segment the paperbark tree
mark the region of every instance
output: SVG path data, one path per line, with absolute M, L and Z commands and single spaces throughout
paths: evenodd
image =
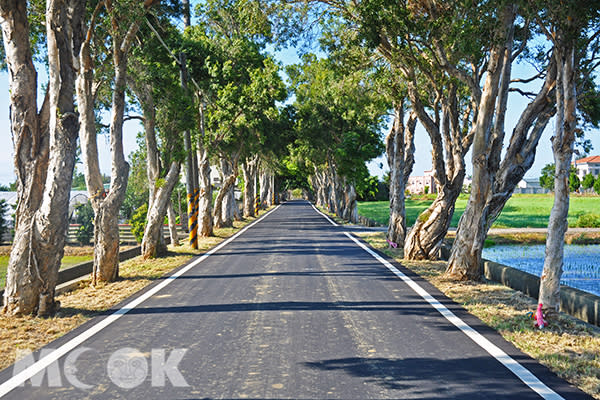
M 203 96 L 198 96 L 200 101 L 198 107 L 199 119 L 199 135 L 197 145 L 197 156 L 199 163 L 198 177 L 199 179 L 199 201 L 198 205 L 199 209 L 198 218 L 198 233 L 200 237 L 208 237 L 213 235 L 213 228 L 212 207 L 213 197 L 212 184 L 210 178 L 211 171 L 209 151 L 206 144 L 207 136 L 204 117 L 205 111 Z
M 134 5 L 128 10 L 130 19 L 123 19 L 121 3 L 106 0 L 98 3 L 79 53 L 80 69 L 78 75 L 77 90 L 78 108 L 80 112 L 82 156 L 89 196 L 95 213 L 94 226 L 94 263 L 92 275 L 92 285 L 102 282 L 109 282 L 117 279 L 119 262 L 119 240 L 118 217 L 127 186 L 129 166 L 125 159 L 122 140 L 125 104 L 125 91 L 127 83 L 127 58 L 141 22 L 143 13 L 160 0 L 146 0 Z M 111 184 L 108 193 L 104 188 L 99 167 L 94 112 L 95 83 L 91 48 L 96 19 L 100 14 L 103 6 L 106 11 L 111 39 L 112 65 L 114 72 L 110 125 L 111 175 Z
M 417 121 L 416 114 L 411 113 L 405 125 L 404 121 L 405 117 L 404 101 L 394 107 L 394 120 L 393 125 L 386 139 L 386 150 L 388 163 L 390 170 L 390 187 L 389 191 L 390 207 L 390 216 L 387 233 L 387 240 L 392 243 L 396 244 L 398 248 L 403 249 L 406 235 L 405 194 L 406 184 L 413 168 L 414 162 L 414 135 Z
M 142 242 L 142 256 L 146 259 L 155 257 L 166 253 L 166 245 L 164 248 L 163 226 L 165 217 L 170 199 L 170 195 L 179 178 L 180 166 L 180 162 L 174 161 L 171 165 L 168 174 L 164 179 L 164 183 L 159 187 L 155 189 L 155 197 L 147 216 L 147 221 Z
M 266 208 L 268 205 L 269 190 L 270 182 L 270 173 L 268 167 L 264 166 L 260 174 L 259 186 L 260 190 L 260 200 L 261 208 Z
M 46 5 L 46 27 L 49 75 L 47 94 L 39 113 L 37 109 L 37 75 L 33 62 L 29 38 L 30 29 L 27 17 L 27 1 L 0 1 L 0 13 L 6 59 L 9 75 L 11 114 L 11 128 L 15 150 L 15 168 L 17 176 L 18 207 L 16 211 L 15 234 L 7 271 L 3 313 L 11 315 L 34 314 L 41 316 L 49 315 L 55 312 L 60 305 L 54 299 L 56 283 L 61 262 L 68 224 L 68 209 L 71 181 L 75 162 L 76 142 L 79 127 L 73 99 L 75 75 L 73 50 L 81 40 L 81 23 L 85 10 L 85 1 L 48 1 Z
M 543 4 L 549 21 L 544 21 L 538 17 L 538 24 L 554 48 L 553 56 L 556 64 L 556 110 L 555 131 L 551 140 L 555 164 L 554 183 L 554 203 L 549 217 L 544 264 L 540 282 L 539 301 L 547 312 L 558 312 L 560 305 L 560 281 L 562 272 L 564 253 L 564 238 L 568 225 L 567 219 L 569 206 L 569 174 L 577 135 L 578 115 L 578 82 L 586 81 L 581 76 L 580 63 L 587 56 L 588 46 L 594 41 L 598 42 L 598 26 L 600 22 L 600 9 L 596 6 L 589 7 L 587 2 L 578 1 L 565 4 Z M 586 72 L 590 75 L 594 67 Z M 589 31 L 593 32 L 587 37 Z
M 255 205 L 256 189 L 255 185 L 256 181 L 258 165 L 258 155 L 256 155 L 252 158 L 247 158 L 242 166 L 244 185 L 244 192 L 243 215 L 246 217 L 251 217 L 255 216 Z
M 169 203 L 172 191 L 179 178 L 180 164 L 177 160 L 171 162 L 165 177 L 161 176 L 161 157 L 156 136 L 156 109 L 153 92 L 153 86 L 144 80 L 140 65 L 136 65 L 134 72 L 139 79 L 130 79 L 130 85 L 142 107 L 144 117 L 143 121 L 145 137 L 149 199 L 147 219 L 142 244 L 142 256 L 146 259 L 151 258 L 165 254 L 167 250 L 163 233 L 163 224 Z
M 214 228 L 221 228 L 232 225 L 232 220 L 228 220 L 228 215 L 223 212 L 223 204 L 225 196 L 229 194 L 230 189 L 234 186 L 238 175 L 238 163 L 240 154 L 240 150 L 238 150 L 232 155 L 230 160 L 223 158 L 221 160 L 222 183 L 215 200 L 214 210 Z
M 478 114 L 474 128 L 473 161 L 473 180 L 471 194 L 464 213 L 460 221 L 445 275 L 449 278 L 458 280 L 479 279 L 481 275 L 480 266 L 483 245 L 489 229 L 512 194 L 517 184 L 533 163 L 538 142 L 545 127 L 555 111 L 552 96 L 556 80 L 556 64 L 551 58 L 545 72 L 545 79 L 541 89 L 520 115 L 503 158 L 501 158 L 505 133 L 504 125 L 511 73 L 511 67 L 514 57 L 511 51 L 513 40 L 515 10 L 510 5 L 503 13 L 499 39 L 491 50 L 487 75 L 478 109 Z
M 471 119 L 472 109 L 459 93 L 461 91 L 452 81 L 445 87 L 434 86 L 436 94 L 433 108 L 433 116 L 427 112 L 413 81 L 409 85 L 409 93 L 413 108 L 428 133 L 432 146 L 432 160 L 437 196 L 433 203 L 423 212 L 419 215 L 407 238 L 404 249 L 404 258 L 418 260 L 423 259 L 434 260 L 439 258 L 441 245 L 448 231 L 455 207 L 456 201 L 461 192 L 466 171 L 465 156 L 471 146 L 473 139 L 473 130 L 469 131 L 467 126 Z
M 178 231 L 177 230 L 176 215 L 173 206 L 172 201 L 169 201 L 167 208 L 168 223 L 169 227 L 170 238 L 170 242 L 172 246 L 180 246 Z

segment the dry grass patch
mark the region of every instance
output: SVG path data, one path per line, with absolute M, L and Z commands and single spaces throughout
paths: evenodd
M 551 320 L 549 327 L 542 330 L 534 328 L 533 321 L 526 313 L 536 309 L 536 301 L 520 292 L 495 283 L 459 282 L 445 280 L 442 275 L 445 270 L 447 263 L 443 261 L 433 262 L 418 262 L 402 260 L 398 250 L 389 250 L 383 233 L 363 233 L 359 235 L 373 247 L 395 258 L 405 266 L 429 281 L 441 291 L 499 333 L 523 352 L 538 360 L 560 376 L 594 397 L 600 400 L 600 329 L 562 313 Z
M 77 327 L 89 319 L 102 313 L 148 285 L 153 281 L 166 275 L 174 269 L 186 263 L 193 257 L 202 253 L 220 243 L 248 224 L 256 219 L 250 218 L 244 221 L 234 223 L 234 227 L 215 230 L 215 237 L 199 238 L 199 249 L 195 250 L 187 246 L 169 247 L 169 253 L 164 257 L 148 260 L 137 257 L 120 263 L 120 279 L 116 282 L 101 284 L 95 287 L 91 287 L 89 278 L 80 282 L 79 288 L 71 292 L 57 296 L 57 300 L 61 302 L 61 308 L 55 316 L 48 318 L 38 318 L 31 316 L 10 317 L 0 314 L 0 353 L 6 355 L 0 359 L 0 370 L 6 368 L 14 362 L 15 353 L 17 349 L 26 349 L 35 350 L 45 345 Z

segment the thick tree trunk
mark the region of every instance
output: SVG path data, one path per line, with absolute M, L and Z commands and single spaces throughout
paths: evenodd
M 215 228 L 223 228 L 232 224 L 226 225 L 226 217 L 223 212 L 224 198 L 228 195 L 230 190 L 235 184 L 237 177 L 238 164 L 239 152 L 233 156 L 233 160 L 229 161 L 224 159 L 221 160 L 222 184 L 216 198 L 214 207 L 215 211 L 214 216 L 214 224 Z M 226 171 L 231 171 L 229 175 L 225 175 Z
M 221 189 L 224 194 L 219 206 L 220 214 L 219 218 L 220 220 L 219 227 L 229 227 L 233 225 L 234 212 L 231 199 L 232 195 L 233 185 L 228 185 L 225 189 L 224 185 Z M 224 182 L 232 175 L 232 166 L 230 161 L 223 158 L 220 161 L 220 169 L 221 181 Z M 217 211 L 217 202 L 215 205 L 215 213 L 219 212 Z
M 328 203 L 327 198 L 327 180 L 326 173 L 319 170 L 315 165 L 314 170 L 314 174 L 312 175 L 313 183 L 313 188 L 316 192 L 316 202 L 317 206 L 323 208 L 327 207 Z
M 261 208 L 265 208 L 268 206 L 269 188 L 270 181 L 269 177 L 269 173 L 267 169 L 261 171 L 259 180 L 260 192 L 260 200 Z
M 498 169 L 489 163 L 490 158 L 494 159 L 497 154 L 490 154 L 498 149 L 492 149 L 492 129 L 494 112 L 500 89 L 501 78 L 505 72 L 504 77 L 510 79 L 510 72 L 513 24 L 515 16 L 514 10 L 506 10 L 500 32 L 502 37 L 499 42 L 491 51 L 488 63 L 487 74 L 478 108 L 477 118 L 474 128 L 474 138 L 472 158 L 473 166 L 473 180 L 471 193 L 464 213 L 461 218 L 445 275 L 448 278 L 458 280 L 478 280 L 481 276 L 480 266 L 483 243 L 487 234 L 486 226 L 487 210 L 485 206 L 491 196 L 494 177 L 494 172 Z M 501 82 L 507 88 L 508 82 Z M 508 93 L 500 93 L 502 97 Z
M 11 112 L 11 129 L 15 146 L 15 163 L 18 186 L 18 205 L 16 213 L 15 234 L 7 271 L 3 313 L 12 315 L 27 314 L 48 315 L 54 313 L 59 305 L 53 299 L 68 226 L 68 206 L 75 155 L 78 126 L 73 99 L 75 75 L 73 49 L 81 39 L 81 22 L 86 2 L 70 2 L 48 1 L 46 15 L 49 74 L 48 95 L 38 115 L 36 102 L 37 80 L 29 45 L 29 28 L 27 20 L 27 2 L 7 1 L 0 4 L 0 12 L 6 57 L 9 73 Z
M 147 175 L 149 191 L 149 200 L 146 226 L 142 242 L 142 256 L 146 259 L 151 258 L 165 254 L 167 250 L 163 232 L 164 220 L 170 201 L 172 191 L 179 177 L 180 166 L 179 162 L 172 162 L 164 182 L 161 183 L 161 171 L 160 153 L 156 137 L 156 113 L 152 86 L 146 83 L 130 79 L 131 86 L 143 109 L 146 149 Z M 141 66 L 135 66 L 138 70 Z
M 147 221 L 141 247 L 142 255 L 144 259 L 152 258 L 166 253 L 166 246 L 164 246 L 163 226 L 172 191 L 179 178 L 180 166 L 179 162 L 173 162 L 162 186 L 156 190 L 154 200 L 147 216 Z
M 354 184 L 348 184 L 346 190 L 345 197 L 345 201 L 344 214 L 343 219 L 352 223 L 358 223 L 358 218 L 357 195 L 356 190 Z
M 223 210 L 222 208 L 223 224 L 225 226 L 233 226 L 233 221 L 236 220 L 236 214 L 239 218 L 239 212 L 236 212 L 236 205 L 234 191 L 234 184 L 228 190 L 223 200 Z
M 270 172 L 268 177 L 269 181 L 269 186 L 267 198 L 267 202 L 268 206 L 273 206 L 275 203 L 275 177 L 273 173 L 274 172 Z
M 124 199 L 127 186 L 129 171 L 129 164 L 125 161 L 122 138 L 123 132 L 123 122 L 125 106 L 126 69 L 127 65 L 126 55 L 119 50 L 114 56 L 115 70 L 114 90 L 112 101 L 110 133 L 111 160 L 112 164 L 111 173 L 111 186 L 108 194 L 99 207 L 95 209 L 94 263 L 92 277 L 92 286 L 100 282 L 110 282 L 118 279 L 119 253 L 119 229 L 118 225 L 119 211 Z M 117 42 L 113 46 L 119 46 L 122 44 Z
M 504 206 L 513 193 L 515 187 L 532 165 L 534 160 L 538 142 L 548 122 L 553 115 L 555 110 L 552 94 L 555 87 L 556 75 L 556 63 L 552 61 L 547 69 L 546 79 L 542 88 L 536 97 L 526 108 L 521 115 L 512 133 L 509 146 L 499 167 L 481 168 L 480 164 L 475 164 L 477 172 L 474 176 L 471 194 L 465 212 L 461 218 L 453 247 L 447 272 L 451 278 L 466 279 L 480 279 L 479 265 L 481 261 L 481 252 L 489 229 L 501 212 Z M 495 158 L 500 150 L 494 149 Z
M 438 196 L 425 212 L 421 213 L 417 219 L 407 238 L 404 253 L 404 258 L 412 260 L 437 260 L 441 256 L 440 251 L 441 246 L 449 228 L 454 211 L 456 200 L 461 192 L 458 184 L 451 187 L 447 187 L 438 192 Z M 462 185 L 463 177 L 458 179 Z
M 246 217 L 252 217 L 256 214 L 254 212 L 255 204 L 256 188 L 255 186 L 258 160 L 258 156 L 256 156 L 252 159 L 246 159 L 246 162 L 242 166 L 244 182 L 244 191 L 243 198 L 244 196 L 243 215 Z
M 180 246 L 178 231 L 177 233 L 176 215 L 173 206 L 172 201 L 169 201 L 167 208 L 168 223 L 169 227 L 170 239 L 170 244 L 173 246 Z
M 210 180 L 210 173 L 211 171 L 208 151 L 202 147 L 202 148 L 198 150 L 199 156 L 199 180 L 200 188 L 199 199 L 198 234 L 202 237 L 208 237 L 213 235 L 212 200 L 212 186 Z
M 405 204 L 405 189 L 407 180 L 411 173 L 414 162 L 414 133 L 417 120 L 415 114 L 411 114 L 406 127 L 404 124 L 404 113 L 403 104 L 400 105 L 395 107 L 395 114 L 393 126 L 389 134 L 386 139 L 386 150 L 388 162 L 390 169 L 390 187 L 389 191 L 390 205 L 390 216 L 387 233 L 387 240 L 391 243 L 393 243 L 403 250 L 406 233 Z
M 568 227 L 567 219 L 569 207 L 569 175 L 575 140 L 575 133 L 577 125 L 577 107 L 575 53 L 575 45 L 567 39 L 568 45 L 557 49 L 555 53 L 558 68 L 557 75 L 556 106 L 557 104 L 556 131 L 552 139 L 552 145 L 555 164 L 554 202 L 549 219 L 544 265 L 540 281 L 539 303 L 543 304 L 544 309 L 555 312 L 559 311 L 560 301 L 560 282 L 562 271 L 564 252 L 564 236 Z M 566 39 L 559 36 L 558 47 Z
M 419 215 L 406 240 L 404 248 L 404 258 L 411 260 L 437 260 L 440 256 L 440 248 L 449 228 L 455 207 L 455 203 L 461 191 L 466 169 L 464 158 L 471 144 L 472 135 L 464 135 L 464 130 L 458 122 L 459 116 L 457 90 L 455 86 L 451 85 L 445 90 L 439 90 L 438 98 L 442 105 L 442 117 L 435 113 L 435 120 L 426 111 L 418 96 L 415 85 L 409 85 L 409 91 L 414 109 L 428 132 L 432 146 L 432 161 L 437 195 L 436 199 L 429 208 Z

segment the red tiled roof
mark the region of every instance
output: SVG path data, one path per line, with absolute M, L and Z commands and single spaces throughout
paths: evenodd
M 600 163 L 600 156 L 589 156 L 575 161 L 576 164 L 591 163 Z

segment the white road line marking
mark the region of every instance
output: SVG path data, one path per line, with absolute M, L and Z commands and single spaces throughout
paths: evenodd
M 139 297 L 132 301 L 58 348 L 8 380 L 0 384 L 0 397 L 4 396 L 23 383 L 52 364 L 88 339 L 108 326 L 149 298 L 164 288 L 176 279 L 205 260 L 211 255 L 218 251 L 230 243 L 250 228 L 279 208 L 278 206 L 242 229 L 234 235 L 217 246 L 207 252 L 199 258 L 165 279 L 165 280 Z
M 414 291 L 418 294 L 425 300 L 450 322 L 453 324 L 478 345 L 506 367 L 524 383 L 543 398 L 550 400 L 565 399 L 547 386 L 528 370 L 466 323 L 447 308 L 409 277 L 404 274 L 386 260 L 362 243 L 348 232 L 344 232 L 345 235 L 401 279 Z
M 314 204 L 310 203 L 310 204 L 314 210 L 322 216 L 333 225 L 335 226 L 339 226 L 338 224 L 331 219 L 325 214 L 321 212 L 321 211 L 316 208 Z

